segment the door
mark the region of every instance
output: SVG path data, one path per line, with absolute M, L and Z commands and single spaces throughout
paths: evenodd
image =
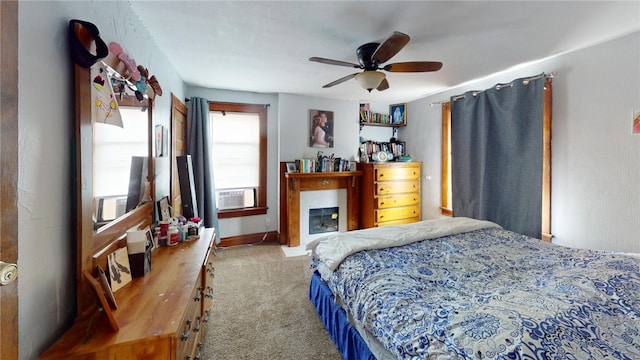
M 18 38 L 18 1 L 0 1 L 0 32 L 2 36 L 0 42 L 0 167 L 1 171 L 0 176 L 0 260 L 6 263 L 17 263 L 18 251 L 17 209 L 18 149 Z M 0 359 L 13 360 L 18 359 L 18 281 L 16 280 L 8 284 L 0 287 Z
M 171 204 L 174 214 L 182 214 L 182 206 L 177 167 L 176 158 L 179 156 L 186 155 L 187 139 L 187 110 L 185 104 L 172 94 L 171 132 L 171 185 Z

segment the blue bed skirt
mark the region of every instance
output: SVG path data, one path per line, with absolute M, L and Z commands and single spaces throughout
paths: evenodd
M 346 313 L 340 306 L 335 303 L 334 296 L 327 285 L 322 281 L 319 273 L 314 272 L 311 278 L 309 292 L 309 299 L 315 307 L 327 331 L 341 353 L 344 360 L 374 360 L 376 359 L 356 329 L 348 322 Z

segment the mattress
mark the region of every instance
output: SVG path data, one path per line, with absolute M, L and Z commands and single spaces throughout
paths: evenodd
M 388 356 L 398 359 L 450 359 L 555 358 L 596 359 L 603 358 L 640 359 L 640 260 L 627 255 L 562 247 L 505 230 L 496 225 L 465 219 L 450 219 L 339 234 L 320 239 L 309 247 L 312 252 L 311 265 L 319 274 L 364 338 L 371 336 L 385 349 Z M 426 231 L 424 236 L 417 235 L 425 229 L 441 228 L 447 230 Z M 462 231 L 452 225 L 463 224 Z M 363 247 L 359 238 L 370 244 Z M 375 237 L 385 238 L 380 241 L 372 241 Z M 340 250 L 330 249 L 335 243 Z

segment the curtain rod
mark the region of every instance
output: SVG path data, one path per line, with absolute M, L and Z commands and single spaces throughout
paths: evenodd
M 266 103 L 268 104 L 261 104 L 266 108 L 270 108 L 271 104 L 270 106 L 270 103 Z M 190 98 L 185 98 L 185 102 L 189 102 L 190 100 Z
M 552 72 L 548 74 L 542 74 L 522 79 L 523 84 L 527 86 L 530 81 L 541 79 L 541 78 L 552 79 L 557 75 L 557 72 Z M 429 106 L 440 105 L 447 102 L 451 100 L 455 101 L 465 97 L 465 94 L 461 94 L 456 96 L 453 96 L 449 99 L 433 102 L 429 104 Z M 513 86 L 513 81 L 505 84 L 499 84 L 495 85 L 495 89 L 499 90 L 503 88 Z M 485 90 L 481 91 L 476 91 L 472 92 L 472 96 L 476 96 Z

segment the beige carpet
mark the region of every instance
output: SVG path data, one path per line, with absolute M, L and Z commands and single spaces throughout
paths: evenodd
M 225 248 L 218 249 L 216 257 L 212 317 L 208 324 L 203 349 L 204 354 L 203 359 L 306 359 L 339 360 L 341 356 L 328 335 L 307 295 L 311 272 L 308 256 L 286 257 L 277 243 L 265 243 L 260 245 Z

